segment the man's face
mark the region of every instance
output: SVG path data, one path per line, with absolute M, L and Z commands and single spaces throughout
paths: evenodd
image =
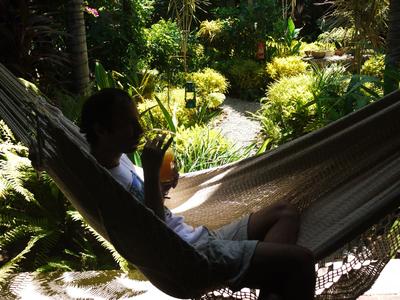
M 113 108 L 112 115 L 112 129 L 105 135 L 108 140 L 109 146 L 113 148 L 118 152 L 123 153 L 128 153 L 132 152 L 136 150 L 142 136 L 143 130 L 139 122 L 139 116 L 135 105 L 133 103 L 129 105 L 117 105 Z

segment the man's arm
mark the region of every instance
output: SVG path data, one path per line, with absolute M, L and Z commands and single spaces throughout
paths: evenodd
M 144 174 L 144 197 L 145 205 L 154 211 L 155 214 L 163 220 L 165 220 L 164 207 L 163 202 L 163 197 L 160 185 L 160 169 L 165 152 L 168 148 L 172 142 L 172 138 L 168 140 L 164 146 L 165 135 L 161 135 L 152 140 L 148 141 L 145 146 L 142 155 L 142 162 Z
M 165 220 L 164 207 L 163 202 L 163 197 L 160 186 L 159 180 L 159 176 L 153 172 L 148 172 L 144 171 L 144 201 L 146 206 L 153 210 L 156 215 L 163 220 Z

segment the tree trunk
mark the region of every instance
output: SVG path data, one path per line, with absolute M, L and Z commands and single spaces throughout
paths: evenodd
M 384 84 L 384 89 L 385 95 L 399 88 L 400 66 L 400 0 L 390 0 L 389 17 L 389 26 L 387 38 L 386 59 L 385 73 Z
M 83 96 L 87 95 L 89 84 L 89 72 L 88 57 L 86 39 L 86 34 L 84 17 L 83 6 L 83 0 L 69 0 L 67 9 L 68 17 L 67 27 L 69 36 L 69 49 L 72 72 L 72 91 L 77 94 Z

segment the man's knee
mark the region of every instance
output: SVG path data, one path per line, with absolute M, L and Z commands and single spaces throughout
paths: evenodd
M 290 218 L 294 220 L 298 220 L 300 218 L 300 214 L 299 213 L 295 207 L 289 203 L 285 202 L 279 202 L 281 203 L 277 203 L 275 209 L 276 209 L 276 213 L 282 218 Z

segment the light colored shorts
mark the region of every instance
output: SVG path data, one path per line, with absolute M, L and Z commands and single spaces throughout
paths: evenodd
M 208 234 L 203 234 L 194 246 L 199 252 L 207 257 L 210 264 L 210 281 L 219 282 L 230 287 L 233 290 L 238 290 L 243 287 L 242 282 L 243 278 L 249 268 L 258 240 L 248 240 L 247 230 L 248 226 L 249 215 L 240 219 L 224 226 L 216 230 L 208 230 Z

